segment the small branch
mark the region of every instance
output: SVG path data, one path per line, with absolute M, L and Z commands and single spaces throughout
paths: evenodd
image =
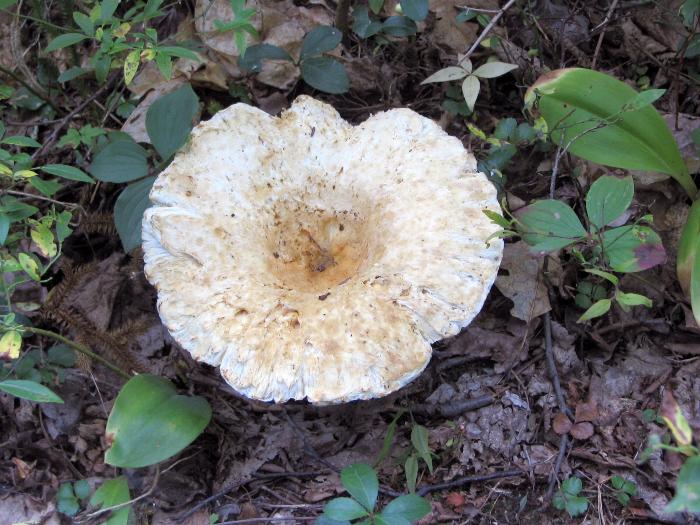
M 509 8 L 514 4 L 516 0 L 509 0 L 494 16 L 478 37 L 474 42 L 467 52 L 465 56 L 467 58 L 471 56 L 490 31 L 491 31 L 498 21 Z
M 35 199 L 52 203 L 60 205 L 67 208 L 80 208 L 80 205 L 74 203 L 70 203 L 61 201 L 40 195 L 30 193 L 21 191 L 13 190 L 5 190 L 0 193 L 23 197 Z
M 593 57 L 591 64 L 590 69 L 595 69 L 597 60 L 608 24 L 617 5 L 619 0 L 612 0 L 611 4 L 605 18 L 599 27 L 601 27 L 600 33 L 595 49 Z
M 418 489 L 416 493 L 420 496 L 424 496 L 435 491 L 459 487 L 472 483 L 504 478 L 522 476 L 526 474 L 524 471 L 517 469 L 511 469 L 511 470 L 482 475 L 476 475 L 463 477 L 449 482 L 438 484 L 424 486 Z
M 573 415 L 571 411 L 568 407 L 562 391 L 558 373 L 554 359 L 551 329 L 551 316 L 549 312 L 546 312 L 544 321 L 545 335 L 545 352 L 546 360 L 551 382 L 552 382 L 560 411 L 573 419 Z
M 111 370 L 128 380 L 132 377 L 120 368 L 81 344 L 70 340 L 54 332 L 34 327 L 22 326 L 23 331 L 46 337 L 51 338 L 99 362 Z
M 561 435 L 560 441 L 559 450 L 554 467 L 551 473 L 548 488 L 544 498 L 544 505 L 546 506 L 552 498 L 553 492 L 556 485 L 561 467 L 568 445 L 568 434 Z

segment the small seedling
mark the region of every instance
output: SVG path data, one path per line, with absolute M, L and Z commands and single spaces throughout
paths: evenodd
M 214 20 L 214 25 L 219 32 L 233 32 L 234 39 L 239 55 L 243 55 L 247 48 L 248 34 L 254 38 L 258 38 L 258 33 L 252 24 L 252 19 L 256 12 L 256 8 L 245 8 L 245 0 L 230 0 L 230 5 L 234 15 L 234 20 L 227 22 L 223 22 L 219 20 Z
M 85 502 L 91 491 L 90 486 L 86 480 L 79 480 L 73 483 L 68 482 L 60 485 L 56 496 L 57 502 L 57 508 L 59 512 L 67 516 L 73 516 L 78 513 L 81 507 L 81 502 Z
M 637 488 L 635 483 L 624 478 L 618 475 L 613 475 L 610 481 L 615 494 L 616 499 L 624 506 L 628 505 L 630 498 L 636 495 Z
M 571 517 L 575 517 L 584 514 L 587 510 L 589 502 L 586 497 L 579 495 L 582 489 L 582 481 L 577 477 L 572 476 L 564 480 L 559 490 L 555 495 L 553 499 L 553 506 L 559 510 L 565 510 Z

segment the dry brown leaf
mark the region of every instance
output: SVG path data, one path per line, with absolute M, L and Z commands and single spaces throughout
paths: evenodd
M 566 434 L 570 431 L 572 427 L 572 423 L 568 417 L 562 412 L 558 412 L 552 420 L 552 427 L 555 433 L 562 435 Z
M 582 440 L 589 439 L 594 433 L 594 429 L 593 425 L 589 422 L 581 422 L 573 425 L 570 431 L 571 436 L 577 439 Z

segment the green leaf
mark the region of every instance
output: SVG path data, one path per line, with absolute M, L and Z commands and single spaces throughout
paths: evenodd
M 429 446 L 429 438 L 427 429 L 424 426 L 415 424 L 412 429 L 411 434 L 411 441 L 418 454 L 427 464 L 430 472 L 432 475 L 433 467 L 431 453 Z
M 481 65 L 471 73 L 475 76 L 484 79 L 499 77 L 519 67 L 514 64 L 505 63 L 497 61 L 492 61 Z
M 41 147 L 41 144 L 35 140 L 29 137 L 21 136 L 8 136 L 3 139 L 0 144 L 15 145 L 22 147 L 29 147 L 36 148 Z
M 66 345 L 60 344 L 61 345 L 56 345 L 50 348 L 47 353 L 47 358 L 49 363 L 62 366 L 68 368 L 75 366 L 76 359 L 74 350 Z
M 685 461 L 681 468 L 676 485 L 676 493 L 665 509 L 666 513 L 688 511 L 686 512 L 696 513 L 700 512 L 700 456 L 692 456 Z
M 430 512 L 431 508 L 430 504 L 423 498 L 414 494 L 410 494 L 401 496 L 391 501 L 382 511 L 378 517 L 377 523 L 381 523 L 389 525 L 408 525 L 422 518 Z
M 0 246 L 4 245 L 7 239 L 11 222 L 10 217 L 4 213 L 0 213 Z
M 368 4 L 373 13 L 378 14 L 379 14 L 384 4 L 384 0 L 369 0 Z
M 429 5 L 428 4 L 428 0 L 401 0 L 400 4 L 404 14 L 413 21 L 422 21 L 427 17 Z
M 9 330 L 4 333 L 0 339 L 0 359 L 6 359 L 13 360 L 19 358 L 22 342 L 22 338 L 20 332 L 13 330 Z
M 86 35 L 78 33 L 65 33 L 67 34 L 60 35 L 51 41 L 47 47 L 46 46 L 45 52 L 50 52 L 76 44 L 88 38 Z
M 103 0 L 100 4 L 100 22 L 104 23 L 109 22 L 112 18 L 119 4 L 120 0 Z
M 147 152 L 133 140 L 125 140 L 121 139 L 110 143 L 106 146 L 94 157 L 89 169 L 90 173 L 100 181 L 116 183 L 124 183 L 145 177 L 148 173 Z
M 84 34 L 91 37 L 94 36 L 95 29 L 94 22 L 90 18 L 90 17 L 81 12 L 75 11 L 72 15 L 75 22 Z
M 453 81 L 461 79 L 468 75 L 468 72 L 461 67 L 457 66 L 449 66 L 434 73 L 422 81 L 421 85 L 429 83 Z
M 336 498 L 328 502 L 324 507 L 324 516 L 330 519 L 338 521 L 347 520 L 354 520 L 368 515 L 367 509 L 351 498 L 342 497 L 340 498 Z
M 57 80 L 59 83 L 63 83 L 67 82 L 84 75 L 88 72 L 84 68 L 75 66 L 66 70 L 58 76 Z
M 122 389 L 117 397 L 106 426 L 106 435 L 111 444 L 105 455 L 105 462 L 114 466 L 129 468 L 136 468 L 155 464 L 171 457 L 183 450 L 205 429 L 211 417 L 211 408 L 204 398 L 178 395 L 172 383 L 161 377 L 144 374 L 131 378 Z
M 0 9 L 5 9 L 17 3 L 17 0 L 0 0 Z
M 47 173 L 70 180 L 94 184 L 95 182 L 92 178 L 81 170 L 75 167 L 61 164 L 50 164 L 40 167 L 39 169 Z
M 193 126 L 193 121 L 198 111 L 199 101 L 189 83 L 161 97 L 152 104 L 147 111 L 146 118 L 146 129 L 153 145 L 163 160 L 168 159 L 185 143 Z
M 578 323 L 584 322 L 603 315 L 608 312 L 612 304 L 611 299 L 607 298 L 599 300 L 595 303 L 582 314 L 577 321 Z
M 588 505 L 588 501 L 585 497 L 579 496 L 567 496 L 565 508 L 567 512 L 571 517 L 575 517 L 583 514 L 587 511 Z
M 561 490 L 568 495 L 575 496 L 579 494 L 582 489 L 582 482 L 580 478 L 572 476 L 565 480 L 562 484 Z
M 394 37 L 405 37 L 413 35 L 417 33 L 417 27 L 414 21 L 405 16 L 391 16 L 385 20 L 382 26 L 382 30 L 386 35 Z
M 129 488 L 126 477 L 120 476 L 121 477 L 105 481 L 95 492 L 89 501 L 91 505 L 105 508 L 110 507 L 124 503 L 130 500 Z M 109 519 L 103 525 L 127 525 L 129 520 L 129 515 L 131 510 L 131 506 L 127 506 L 111 512 Z
M 652 303 L 651 299 L 643 295 L 632 293 L 625 293 L 617 290 L 615 294 L 615 299 L 621 304 L 625 306 L 640 306 L 651 307 Z
M 593 268 L 586 268 L 585 271 L 594 275 L 596 275 L 605 279 L 612 283 L 616 287 L 619 283 L 619 279 L 614 275 L 608 272 Z
M 158 53 L 155 58 L 156 64 L 161 74 L 166 80 L 170 80 L 172 76 L 173 65 L 171 57 L 167 55 L 162 53 Z
M 124 189 L 117 199 L 115 204 L 114 215 L 115 225 L 126 254 L 141 244 L 141 226 L 143 214 L 150 204 L 149 195 L 150 190 L 155 180 L 155 177 L 149 177 L 129 185 Z
M 667 91 L 664 89 L 650 89 L 638 93 L 629 101 L 626 103 L 625 110 L 638 110 L 650 105 L 662 96 Z
M 244 54 L 239 57 L 238 62 L 239 67 L 244 70 L 256 73 L 260 71 L 262 67 L 262 60 L 282 60 L 292 62 L 294 61 L 287 51 L 279 47 L 269 44 L 264 43 L 251 46 L 247 48 Z
M 62 186 L 61 184 L 53 180 L 46 180 L 39 177 L 33 177 L 27 180 L 31 185 L 41 193 L 49 197 L 53 196 Z
M 330 57 L 323 56 L 309 58 L 303 61 L 300 67 L 302 77 L 306 83 L 318 90 L 328 93 L 334 94 L 338 94 L 347 92 L 349 88 L 349 79 L 346 71 L 342 64 L 336 60 Z
M 700 199 L 694 201 L 682 230 L 681 237 L 678 244 L 677 263 L 676 269 L 679 282 L 684 293 L 688 299 L 690 299 L 695 319 L 700 323 L 700 257 L 696 257 L 697 252 L 700 245 Z
M 355 33 L 361 38 L 368 38 L 378 33 L 382 28 L 381 22 L 370 18 L 368 9 L 364 6 L 358 6 L 353 11 L 354 22 L 352 28 Z
M 516 214 L 518 222 L 518 228 L 524 241 L 541 251 L 555 251 L 575 242 L 586 236 L 587 233 L 573 209 L 564 203 L 556 200 L 540 200 L 519 210 Z
M 308 58 L 316 56 L 330 51 L 337 47 L 342 38 L 342 34 L 337 28 L 321 25 L 312 29 L 303 39 L 300 54 L 300 60 L 303 61 Z
M 57 403 L 63 403 L 63 400 L 48 388 L 41 384 L 33 381 L 23 380 L 5 380 L 0 382 L 0 390 L 20 398 L 36 402 Z
M 649 227 L 636 225 L 629 225 L 605 231 L 602 235 L 602 245 L 603 255 L 612 269 L 617 272 L 626 273 L 642 271 L 663 263 L 666 259 L 666 253 L 659 235 Z
M 108 74 L 111 68 L 111 57 L 100 52 L 98 52 L 92 57 L 91 62 L 94 69 L 95 77 L 99 84 L 103 84 L 106 80 Z
M 184 47 L 178 46 L 159 46 L 158 51 L 172 57 L 183 58 L 191 60 L 198 62 L 201 62 L 201 60 L 197 54 L 193 51 Z
M 32 227 L 30 234 L 32 240 L 41 253 L 41 255 L 47 258 L 53 258 L 57 253 L 57 247 L 54 241 L 54 236 L 52 231 L 44 223 L 37 223 Z
M 89 495 L 91 490 L 90 485 L 85 479 L 76 481 L 74 484 L 73 483 L 75 496 L 79 499 L 86 499 Z
M 128 53 L 124 61 L 123 68 L 123 72 L 125 84 L 129 85 L 135 76 L 137 72 L 140 65 L 140 56 L 141 52 L 139 49 L 135 49 Z
M 480 83 L 478 78 L 473 75 L 468 75 L 462 83 L 462 91 L 466 104 L 470 111 L 474 110 L 476 100 L 477 100 L 480 90 Z
M 621 178 L 604 175 L 595 181 L 591 186 L 586 196 L 586 209 L 590 222 L 599 229 L 610 224 L 622 215 L 631 204 L 634 192 L 634 183 L 631 176 Z
M 39 272 L 39 265 L 36 259 L 32 256 L 26 253 L 22 252 L 18 254 L 18 260 L 23 271 L 31 278 L 36 281 L 40 281 L 41 279 Z
M 518 126 L 517 121 L 513 118 L 504 118 L 499 121 L 493 133 L 493 136 L 501 140 L 509 141 L 515 132 Z
M 70 221 L 72 218 L 72 214 L 68 211 L 64 210 L 56 216 L 56 236 L 59 243 L 61 243 L 72 233 L 72 229 L 69 226 Z
M 655 171 L 670 175 L 681 184 L 692 198 L 698 190 L 690 177 L 677 145 L 667 125 L 653 106 L 649 105 L 637 110 L 624 111 L 625 105 L 638 94 L 631 87 L 607 74 L 580 68 L 571 68 L 549 72 L 542 76 L 528 90 L 525 97 L 526 105 L 531 108 L 537 103 L 539 112 L 547 122 L 552 140 L 559 145 L 568 146 L 571 153 L 588 160 L 609 166 L 633 170 Z
M 406 478 L 407 488 L 410 493 L 415 493 L 418 473 L 418 462 L 417 458 L 415 454 L 411 454 L 406 460 L 404 466 Z
M 379 488 L 377 476 L 374 470 L 371 466 L 364 464 L 354 464 L 344 468 L 341 472 L 341 481 L 343 486 L 350 494 L 355 499 L 368 511 L 372 511 L 376 503 Z
M 383 442 L 382 447 L 374 463 L 375 467 L 379 465 L 383 460 L 389 456 L 393 442 L 398 421 L 402 416 L 405 412 L 403 410 L 399 410 L 392 420 L 388 426 Z
M 61 513 L 67 516 L 73 516 L 78 513 L 80 509 L 80 505 L 77 498 L 73 497 L 65 497 L 57 499 L 57 510 Z

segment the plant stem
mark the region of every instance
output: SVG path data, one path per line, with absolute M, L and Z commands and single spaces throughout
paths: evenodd
M 113 364 L 101 356 L 95 353 L 85 346 L 79 343 L 70 340 L 57 333 L 48 330 L 32 327 L 23 326 L 23 331 L 51 338 L 70 347 L 75 350 L 99 362 L 108 368 L 126 379 L 130 379 L 132 376 L 117 366 Z
M 350 0 L 339 0 L 337 5 L 335 21 L 335 26 L 341 31 L 343 35 L 344 43 L 347 43 L 349 26 L 348 25 L 348 19 L 350 4 Z

